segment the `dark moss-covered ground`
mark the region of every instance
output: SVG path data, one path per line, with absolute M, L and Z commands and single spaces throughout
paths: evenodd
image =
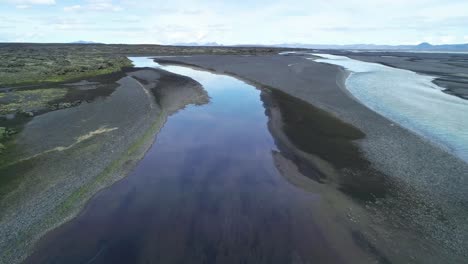
M 84 51 L 69 49 L 61 49 L 30 47 L 23 47 L 20 44 L 18 47 L 14 46 L 4 46 L 0 48 L 0 87 L 29 85 L 46 82 L 55 83 L 75 79 L 120 71 L 124 67 L 131 66 L 131 62 L 125 57 L 116 55 L 96 54 Z

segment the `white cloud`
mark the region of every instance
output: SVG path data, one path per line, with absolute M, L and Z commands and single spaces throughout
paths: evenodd
M 16 6 L 53 3 L 57 2 L 57 6 L 29 10 L 25 12 L 9 13 L 8 9 L 0 10 L 0 16 L 28 20 L 22 24 L 13 23 L 6 26 L 14 26 L 18 32 L 29 32 L 31 23 L 36 24 L 38 20 L 48 21 L 40 25 L 47 41 L 72 41 L 78 39 L 88 39 L 103 42 L 154 43 L 191 42 L 195 41 L 228 44 L 250 43 L 261 44 L 290 43 L 339 44 L 365 43 L 388 44 L 416 44 L 426 41 L 436 44 L 462 42 L 468 42 L 468 29 L 467 0 L 347 0 L 296 0 L 293 6 L 289 0 L 241 0 L 237 1 L 223 0 L 218 1 L 206 0 L 182 0 L 160 1 L 134 0 L 0 0 L 0 3 L 10 3 Z M 3 29 L 3 33 L 13 34 L 15 30 Z M 5 20 L 0 20 L 2 25 L 6 25 Z M 50 18 L 58 18 L 51 23 Z
M 454 43 L 456 40 L 457 39 L 456 36 L 449 35 L 445 35 L 440 37 L 440 41 L 439 42 L 443 44 L 447 44 Z
M 21 9 L 27 9 L 31 7 L 30 5 L 17 5 L 16 8 Z
M 83 5 L 76 5 L 64 7 L 64 11 L 70 12 L 71 11 L 79 11 L 77 10 L 84 11 L 109 11 L 116 12 L 121 11 L 124 9 L 123 8 L 119 6 L 114 4 L 112 0 L 87 0 L 85 4 Z
M 35 5 L 51 5 L 55 4 L 55 0 L 8 0 L 8 2 L 14 4 L 18 6 Z
M 64 7 L 64 11 L 68 12 L 72 11 L 76 11 L 81 9 L 82 8 L 81 5 L 74 5 L 72 6 Z

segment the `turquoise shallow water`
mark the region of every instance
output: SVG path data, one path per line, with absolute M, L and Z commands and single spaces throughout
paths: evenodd
M 358 100 L 371 109 L 404 127 L 409 129 L 452 153 L 462 159 L 468 162 L 468 101 L 455 96 L 444 93 L 442 88 L 431 82 L 435 77 L 421 75 L 411 71 L 394 68 L 379 64 L 359 61 L 342 56 L 323 54 L 313 54 L 324 59 L 316 59 L 317 62 L 327 63 L 341 66 L 352 72 L 346 81 L 346 87 Z

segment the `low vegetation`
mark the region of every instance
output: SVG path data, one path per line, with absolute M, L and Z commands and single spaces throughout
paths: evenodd
M 48 82 L 60 82 L 119 71 L 122 67 L 131 66 L 131 62 L 127 58 L 123 56 L 99 54 L 89 54 L 78 52 L 68 51 L 70 52 L 51 49 L 46 50 L 13 48 L 14 49 L 0 49 L 0 87 L 11 86 L 17 86 Z
M 23 113 L 27 115 L 31 115 L 35 112 L 49 108 L 48 103 L 61 98 L 67 93 L 67 90 L 62 88 L 53 88 L 49 89 L 18 90 L 0 94 L 0 115 L 14 114 L 19 113 Z
M 182 55 L 205 54 L 261 54 L 278 53 L 279 49 L 264 47 L 198 47 L 147 45 L 115 45 L 93 44 L 39 44 L 17 43 L 0 43 L 0 87 L 18 86 L 41 83 L 53 82 L 61 82 L 120 71 L 123 67 L 127 67 L 132 65 L 127 56 L 132 55 Z

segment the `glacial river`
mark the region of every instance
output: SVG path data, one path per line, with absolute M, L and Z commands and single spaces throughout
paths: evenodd
M 347 258 L 354 258 L 360 254 L 353 243 L 340 236 L 337 243 L 331 244 L 333 235 L 316 223 L 319 213 L 320 195 L 305 192 L 288 182 L 276 168 L 273 155 L 277 148 L 268 127 L 268 120 L 261 97 L 261 91 L 235 78 L 177 66 L 161 66 L 146 58 L 131 58 L 136 67 L 159 67 L 171 72 L 187 76 L 201 83 L 210 96 L 210 103 L 201 106 L 191 105 L 169 117 L 152 146 L 130 175 L 94 197 L 79 216 L 50 233 L 40 243 L 35 253 L 28 259 L 32 263 L 257 263 L 311 263 L 319 260 L 323 263 L 340 263 L 345 262 L 336 250 L 348 251 Z
M 433 142 L 464 160 L 468 162 L 468 101 L 455 96 L 444 93 L 442 88 L 433 83 L 434 77 L 418 74 L 411 71 L 389 67 L 381 64 L 358 61 L 347 57 L 325 54 L 313 54 L 322 58 L 314 61 L 342 66 L 352 72 L 346 81 L 346 88 L 360 101 L 369 108 L 393 121 Z

